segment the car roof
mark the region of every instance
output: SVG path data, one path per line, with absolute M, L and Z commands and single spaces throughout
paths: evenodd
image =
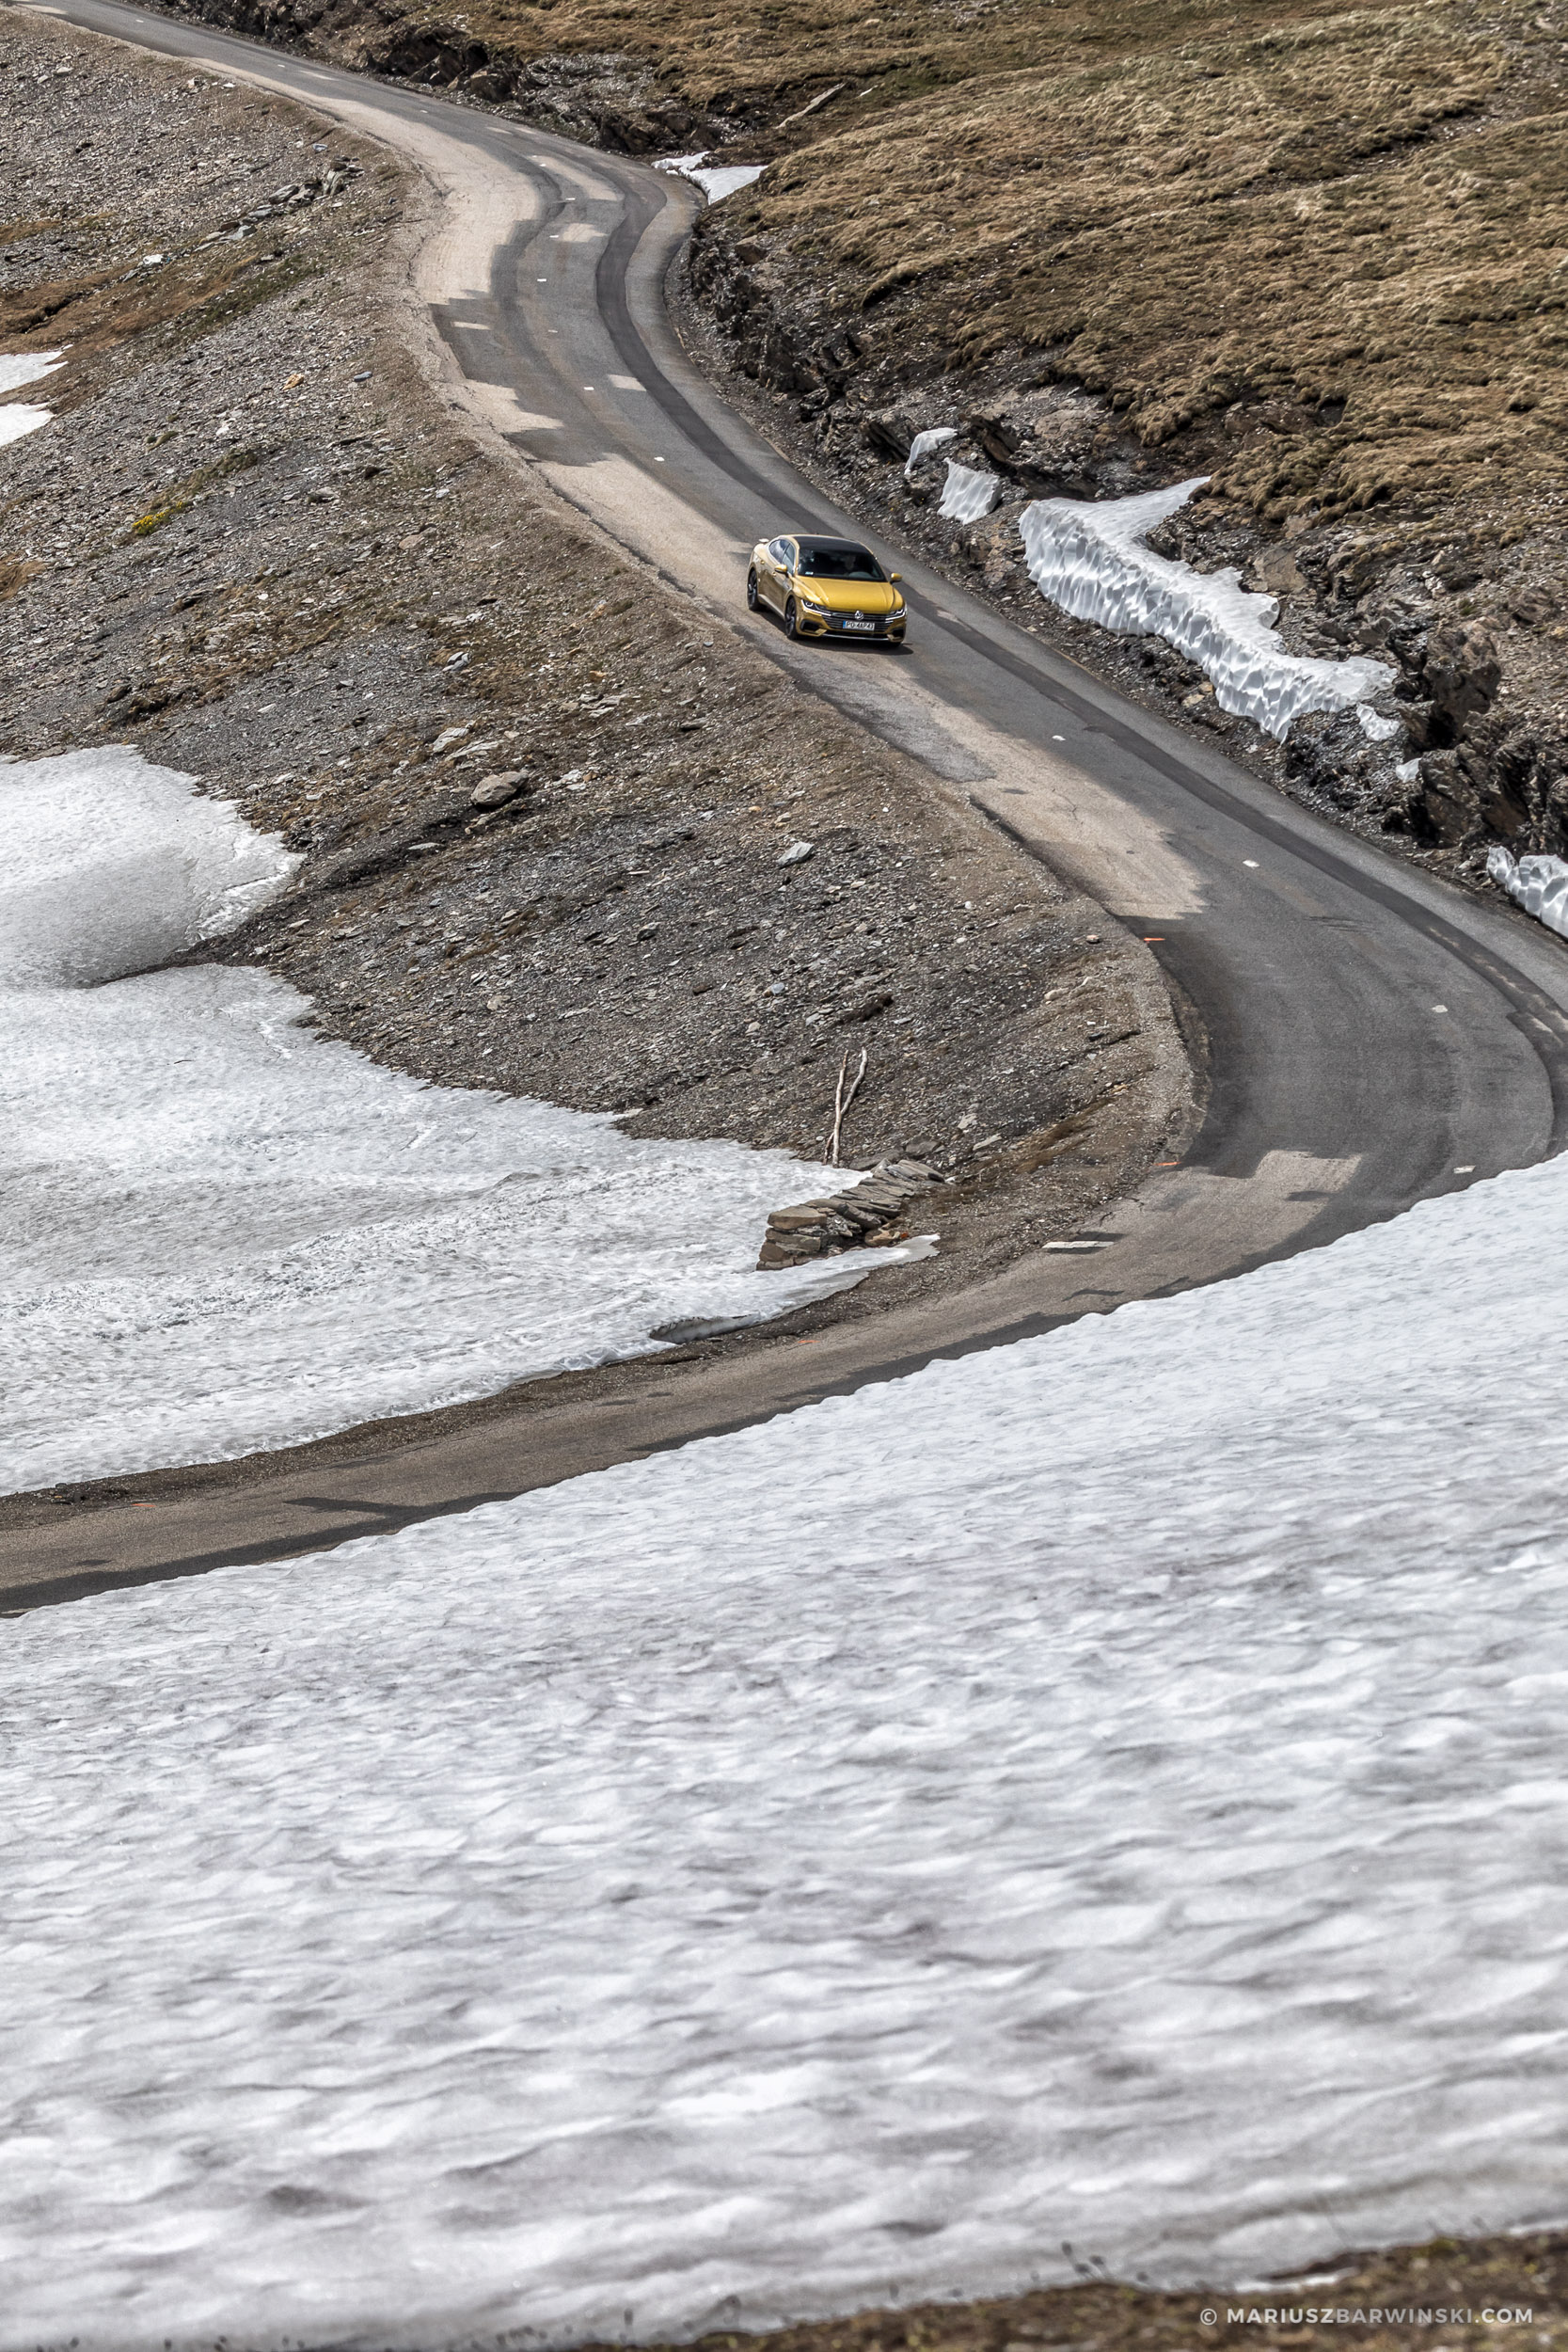
M 791 533 L 786 535 L 795 537 L 798 547 L 814 551 L 840 551 L 861 553 L 870 552 L 861 543 L 843 538 L 805 535 Z

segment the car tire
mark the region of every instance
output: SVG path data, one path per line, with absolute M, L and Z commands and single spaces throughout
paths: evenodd
M 759 590 L 757 573 L 753 569 L 749 572 L 746 589 L 746 598 L 748 609 L 754 612 L 759 608 Z
M 796 599 L 791 596 L 786 601 L 784 617 L 786 636 L 791 639 L 799 641 L 798 616 Z

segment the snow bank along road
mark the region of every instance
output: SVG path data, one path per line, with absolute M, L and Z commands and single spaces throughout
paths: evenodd
M 672 1366 L 663 1383 L 584 1406 L 538 1399 L 435 1443 L 375 1444 L 327 1468 L 293 1463 L 239 1487 L 198 1484 L 149 1511 L 104 1507 L 8 1540 L 0 1582 L 12 1603 L 233 1560 L 283 1556 L 537 1485 L 749 1421 L 927 1359 L 1220 1276 L 1325 1241 L 1479 1177 L 1540 1159 L 1568 1139 L 1568 962 L 1524 918 L 1472 903 L 1317 820 L 1113 693 L 890 547 L 879 551 L 904 572 L 916 624 L 910 656 L 792 646 L 741 607 L 745 554 L 757 536 L 784 521 L 865 536 L 716 401 L 679 353 L 660 291 L 699 199 L 671 176 L 444 102 L 103 0 L 71 0 L 47 14 L 285 92 L 414 160 L 442 194 L 441 223 L 418 262 L 418 294 L 439 333 L 449 391 L 617 539 L 760 644 L 796 678 L 914 755 L 1130 926 L 1196 1006 L 1210 1042 L 1212 1095 L 1196 1147 L 1103 1227 L 1095 1250 L 1037 1259 L 947 1303 L 726 1366 Z

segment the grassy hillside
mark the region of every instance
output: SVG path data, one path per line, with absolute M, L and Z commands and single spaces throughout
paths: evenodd
M 1515 488 L 1563 484 L 1568 290 L 1568 131 L 1562 43 L 1525 7 L 1418 6 L 1288 17 L 1255 7 L 1152 28 L 1148 11 L 1106 9 L 1102 56 L 1070 35 L 1053 68 L 983 76 L 824 136 L 775 167 L 752 211 L 754 224 L 787 239 L 836 313 L 895 311 L 868 329 L 876 341 L 917 324 L 965 372 L 1008 350 L 1038 357 L 1041 373 L 1102 393 L 1143 446 L 1159 449 L 1231 410 L 1232 446 L 1216 459 L 1225 488 L 1274 520 L 1314 501 L 1329 512 L 1484 488 L 1502 470 Z

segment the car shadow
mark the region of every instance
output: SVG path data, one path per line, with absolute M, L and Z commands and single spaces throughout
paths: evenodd
M 840 650 L 862 653 L 872 652 L 886 656 L 907 657 L 911 650 L 906 641 L 824 634 L 818 637 L 798 635 L 791 640 L 785 628 L 784 615 L 760 600 L 753 606 L 748 605 L 746 609 L 752 616 L 768 622 L 789 642 L 805 648 L 825 648 L 831 645 Z

